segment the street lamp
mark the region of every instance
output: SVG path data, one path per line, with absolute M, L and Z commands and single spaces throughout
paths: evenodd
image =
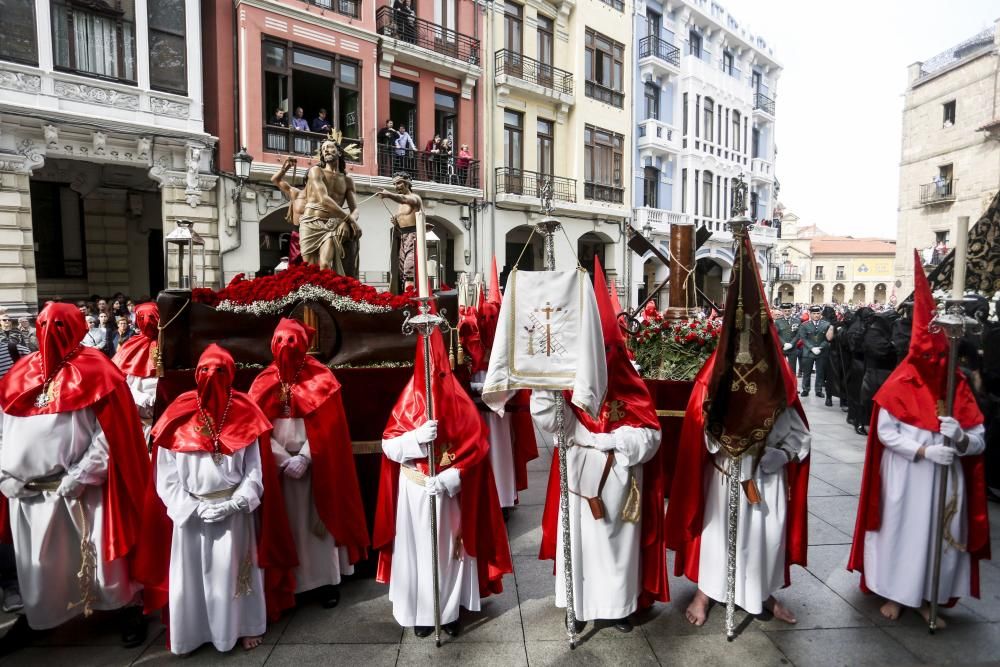
M 642 227 L 642 231 L 643 235 L 647 240 L 651 239 L 652 233 L 652 226 L 647 220 Z
M 243 147 L 233 156 L 235 165 L 235 173 L 241 187 L 249 178 L 253 159 L 252 155 L 248 153 L 247 148 Z

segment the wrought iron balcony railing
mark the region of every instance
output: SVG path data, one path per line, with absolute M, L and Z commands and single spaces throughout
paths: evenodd
M 376 15 L 376 26 L 378 34 L 430 50 L 472 65 L 480 65 L 480 44 L 479 40 L 435 24 L 429 21 L 399 12 L 388 6 L 378 8 Z
M 940 180 L 920 186 L 920 204 L 925 205 L 940 203 L 951 202 L 955 200 L 957 179 L 950 179 L 948 180 Z
M 357 19 L 360 18 L 360 12 L 361 0 L 303 0 L 311 5 L 325 9 L 329 9 L 340 14 Z
M 511 194 L 539 198 L 546 183 L 552 183 L 552 200 L 572 203 L 576 203 L 576 192 L 577 184 L 575 179 L 560 177 L 542 173 L 506 167 L 499 167 L 495 169 L 497 194 Z
M 270 153 L 288 154 L 313 157 L 317 154 L 320 143 L 327 138 L 327 134 L 295 130 L 288 127 L 264 125 L 263 149 Z M 344 143 L 363 146 L 363 141 L 344 137 Z M 358 162 L 347 157 L 347 162 Z
M 775 113 L 775 104 L 774 100 L 758 92 L 754 96 L 754 110 L 761 110 L 773 116 Z
M 619 108 L 624 108 L 624 93 L 605 86 L 594 81 L 588 80 L 585 83 L 585 92 L 587 96 L 597 100 Z
M 480 160 L 423 151 L 400 149 L 392 146 L 380 145 L 377 150 L 378 172 L 380 176 L 390 176 L 397 172 L 407 172 L 411 179 L 472 188 L 480 188 Z
M 638 57 L 642 58 L 651 56 L 667 62 L 675 66 L 679 66 L 680 62 L 680 52 L 679 48 L 671 44 L 666 40 L 654 35 L 650 35 L 639 40 L 638 48 L 639 52 Z
M 496 52 L 495 57 L 495 76 L 506 75 L 569 95 L 573 95 L 573 74 L 508 49 L 503 49 Z
M 801 273 L 797 271 L 782 271 L 779 273 L 778 280 L 781 282 L 793 283 L 797 283 L 801 282 Z
M 623 203 L 624 195 L 624 188 L 615 186 L 600 184 L 589 182 L 585 182 L 584 187 L 584 195 L 585 199 L 619 204 Z

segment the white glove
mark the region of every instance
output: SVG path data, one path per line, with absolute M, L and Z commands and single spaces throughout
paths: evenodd
M 416 428 L 413 432 L 419 444 L 427 444 L 432 442 L 437 439 L 438 425 L 437 420 L 428 420 L 420 426 Z
M 957 420 L 949 416 L 939 417 L 940 425 L 940 433 L 953 442 L 960 442 L 966 435 Z
M 473 392 L 478 393 L 482 393 L 482 388 L 483 390 L 484 383 L 480 382 L 470 382 L 470 388 Z
M 446 488 L 443 482 L 436 476 L 432 477 L 428 476 L 425 481 L 425 490 L 428 495 L 433 496 L 437 496 L 446 493 Z
M 783 344 L 783 350 L 785 350 L 786 351 L 791 349 L 792 348 L 792 344 L 787 342 Z
M 303 477 L 310 465 L 310 460 L 300 454 L 287 458 L 280 466 L 286 476 L 297 480 Z
M 11 477 L 0 482 L 0 491 L 6 498 L 23 498 L 38 495 L 38 491 L 31 490 L 26 488 L 25 483 L 18 479 Z
M 66 474 L 62 479 L 56 491 L 56 494 L 62 497 L 73 498 L 77 498 L 81 496 L 85 490 L 83 484 L 71 476 Z
M 225 502 L 212 504 L 203 502 L 199 505 L 197 512 L 200 518 L 207 523 L 213 523 L 218 522 L 231 515 L 249 508 L 249 504 L 245 498 L 234 498 Z
M 760 460 L 759 467 L 766 474 L 773 474 L 778 472 L 787 464 L 789 460 L 784 451 L 778 448 L 766 447 Z
M 818 356 L 821 354 L 822 348 L 820 347 L 812 347 L 811 350 L 813 355 Z
M 949 446 L 943 445 L 930 445 L 925 448 L 924 453 L 924 458 L 936 464 L 946 466 L 951 464 L 955 455 L 955 450 Z

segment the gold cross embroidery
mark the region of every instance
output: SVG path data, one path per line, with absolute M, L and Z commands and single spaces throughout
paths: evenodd
M 561 307 L 552 307 L 550 302 L 546 302 L 546 307 L 544 308 L 535 309 L 535 312 L 540 312 L 545 314 L 545 352 L 546 356 L 551 356 L 554 349 L 552 338 L 551 323 L 551 317 L 553 313 L 559 312 L 563 311 Z
M 454 461 L 457 456 L 449 451 L 452 447 L 451 443 L 443 443 L 436 446 L 441 453 L 440 459 L 437 466 L 443 467 L 450 466 Z

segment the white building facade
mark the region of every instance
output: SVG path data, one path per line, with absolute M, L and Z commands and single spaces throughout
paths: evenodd
M 181 218 L 192 221 L 197 232 L 205 238 L 209 262 L 206 280 L 216 280 L 213 256 L 217 256 L 217 175 L 212 173 L 211 157 L 215 139 L 204 132 L 202 87 L 201 4 L 198 0 L 11 0 L 0 14 L 0 187 L 0 303 L 15 314 L 34 313 L 45 299 L 74 299 L 121 292 L 136 298 L 157 293 L 164 285 L 164 238 Z
M 734 18 L 718 3 L 711 0 L 647 0 L 636 2 L 634 16 L 635 63 L 635 128 L 633 225 L 666 250 L 672 224 L 688 224 L 706 228 L 713 236 L 697 250 L 697 282 L 705 300 L 721 304 L 733 264 L 732 237 L 726 225 L 732 206 L 733 186 L 741 174 L 749 187 L 747 214 L 757 223 L 752 234 L 763 279 L 770 283 L 777 230 L 771 226 L 777 200 L 777 182 L 775 176 L 775 91 L 781 68 L 766 41 Z M 631 297 L 638 298 L 666 277 L 668 270 L 654 259 L 634 257 L 632 266 Z M 664 294 L 658 306 L 666 307 Z

